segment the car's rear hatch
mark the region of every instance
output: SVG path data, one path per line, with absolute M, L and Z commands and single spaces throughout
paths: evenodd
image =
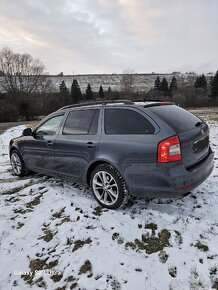
M 178 135 L 181 143 L 182 159 L 184 164 L 187 169 L 191 167 L 205 158 L 209 151 L 209 129 L 206 123 L 193 114 L 188 111 L 181 108 L 175 105 L 165 105 L 161 106 L 157 106 L 146 108 L 149 110 L 160 118 L 173 128 Z

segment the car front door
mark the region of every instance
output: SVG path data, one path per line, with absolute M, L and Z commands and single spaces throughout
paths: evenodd
M 75 109 L 70 111 L 67 117 L 62 131 L 57 136 L 55 143 L 55 162 L 58 174 L 61 176 L 68 177 L 79 180 L 83 177 L 88 165 L 94 157 L 98 148 L 99 141 L 100 137 L 99 126 L 98 127 L 100 110 L 98 109 Z
M 60 127 L 61 122 L 63 118 L 63 114 L 55 115 L 48 119 L 44 122 L 38 127 L 34 130 L 32 136 L 28 137 L 28 140 L 23 144 L 22 153 L 23 156 L 28 169 L 39 172 L 46 173 L 50 173 L 55 176 L 56 170 L 54 160 L 54 145 L 55 139 L 57 135 L 56 135 Z

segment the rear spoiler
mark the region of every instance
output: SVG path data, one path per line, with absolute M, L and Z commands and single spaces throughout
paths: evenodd
M 149 107 L 160 106 L 168 105 L 172 105 L 176 104 L 172 102 L 167 102 L 164 101 L 160 102 L 154 102 L 146 104 L 146 101 L 144 107 Z

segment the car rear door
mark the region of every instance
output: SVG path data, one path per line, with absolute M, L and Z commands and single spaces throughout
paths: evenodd
M 67 116 L 61 132 L 57 136 L 55 143 L 55 162 L 58 174 L 65 177 L 72 177 L 73 179 L 80 180 L 84 174 L 89 164 L 93 159 L 97 151 L 100 138 L 100 132 L 99 121 L 100 109 L 89 109 L 79 108 L 70 111 Z
M 112 107 L 109 106 L 104 108 L 104 129 L 99 147 L 99 159 L 107 160 L 119 170 L 124 178 L 130 191 L 132 187 L 136 187 L 138 184 L 142 185 L 144 184 L 152 186 L 155 176 L 154 172 L 158 171 L 156 163 L 157 155 L 156 149 L 158 142 L 157 133 L 159 132 L 159 128 L 155 122 L 146 114 L 137 108 L 121 107 L 116 106 Z

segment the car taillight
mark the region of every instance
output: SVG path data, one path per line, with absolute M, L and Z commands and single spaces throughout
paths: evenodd
M 178 161 L 182 159 L 180 143 L 179 137 L 176 135 L 161 141 L 158 145 L 158 162 L 160 163 L 167 162 L 171 162 Z

